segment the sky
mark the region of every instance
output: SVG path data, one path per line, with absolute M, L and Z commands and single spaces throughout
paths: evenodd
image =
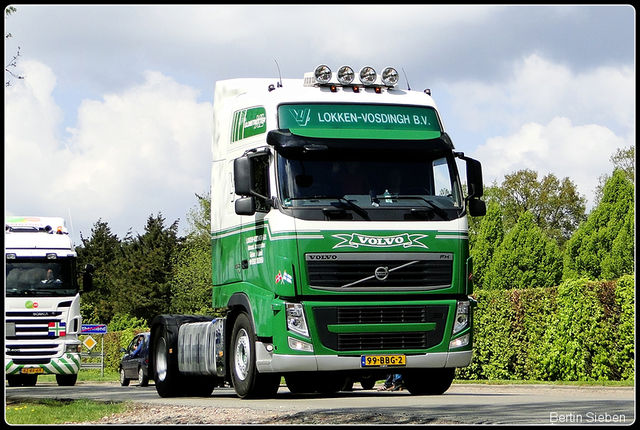
M 485 184 L 502 183 L 504 176 L 525 168 L 573 181 L 591 209 L 599 176 L 613 172 L 610 156 L 617 150 L 635 145 L 635 10 L 629 5 L 512 6 L 430 5 L 362 6 L 159 5 L 155 6 L 12 5 L 17 9 L 5 21 L 5 65 L 19 52 L 15 67 L 8 68 L 22 80 L 5 73 L 5 166 L 5 216 L 63 216 L 77 245 L 90 236 L 96 221 L 106 222 L 113 233 L 122 239 L 128 233 L 143 234 L 148 217 L 162 215 L 167 226 L 178 220 L 181 235 L 188 226 L 187 215 L 197 204 L 197 196 L 209 192 L 210 184 L 213 91 L 216 80 L 244 77 L 269 78 L 296 78 L 324 63 L 336 70 L 345 63 L 357 70 L 368 64 L 379 70 L 390 65 L 402 70 L 400 87 L 418 90 L 430 89 L 456 149 L 482 162 Z

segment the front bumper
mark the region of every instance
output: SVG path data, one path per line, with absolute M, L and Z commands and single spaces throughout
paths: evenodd
M 5 371 L 6 375 L 28 374 L 62 374 L 60 375 L 76 374 L 79 372 L 81 363 L 81 358 L 80 354 L 75 354 L 67 353 L 60 357 L 52 358 L 49 363 L 43 364 L 16 364 L 12 359 L 5 359 Z
M 361 370 L 361 356 L 315 355 L 282 355 L 269 352 L 263 342 L 256 342 L 257 357 L 256 362 L 257 368 L 260 373 L 275 373 L 321 371 L 338 371 Z M 449 368 L 464 367 L 470 364 L 472 356 L 472 350 L 464 351 L 428 353 L 420 355 L 406 355 L 406 365 L 399 369 L 442 368 Z

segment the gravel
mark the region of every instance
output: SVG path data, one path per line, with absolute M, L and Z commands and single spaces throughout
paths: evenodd
M 136 403 L 132 408 L 123 413 L 110 415 L 99 420 L 80 424 L 167 424 L 182 425 L 205 424 L 310 424 L 315 425 L 328 424 L 361 424 L 365 425 L 374 424 L 457 424 L 451 421 L 428 419 L 421 417 L 415 417 L 408 414 L 398 413 L 393 415 L 365 412 L 329 412 L 307 411 L 291 414 L 285 414 L 272 411 L 264 411 L 247 408 L 226 408 L 222 409 L 210 407 L 160 406 Z

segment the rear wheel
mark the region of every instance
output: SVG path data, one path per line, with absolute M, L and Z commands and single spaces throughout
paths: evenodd
M 241 398 L 261 398 L 274 396 L 277 392 L 280 380 L 280 376 L 276 374 L 262 374 L 258 372 L 256 365 L 256 353 L 255 349 L 256 337 L 249 316 L 245 313 L 240 313 L 234 322 L 231 339 L 230 364 L 231 376 L 231 380 L 237 395 Z
M 139 367 L 138 372 L 138 382 L 139 386 L 144 387 L 148 386 L 149 380 L 148 376 L 144 374 L 144 371 L 142 367 Z
M 443 368 L 439 369 L 426 369 L 402 375 L 405 387 L 412 395 L 441 395 L 449 389 L 453 381 L 455 373 L 455 368 Z
M 154 379 L 156 386 L 156 390 L 161 397 L 173 397 L 182 395 L 184 387 L 183 378 L 178 369 L 177 356 L 177 347 L 174 343 L 172 333 L 171 335 L 164 326 L 155 331 L 155 340 L 152 344 L 156 347 L 153 352 L 154 356 Z

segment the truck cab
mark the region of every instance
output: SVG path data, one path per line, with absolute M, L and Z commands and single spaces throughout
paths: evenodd
M 75 385 L 80 367 L 81 344 L 78 338 L 81 328 L 79 276 L 76 266 L 77 255 L 62 217 L 7 217 L 5 231 L 6 282 L 5 301 L 5 342 L 6 346 L 5 363 L 6 376 L 10 386 L 34 386 L 39 374 L 55 374 L 59 385 Z M 84 276 L 84 292 L 91 289 L 91 266 L 87 266 Z

